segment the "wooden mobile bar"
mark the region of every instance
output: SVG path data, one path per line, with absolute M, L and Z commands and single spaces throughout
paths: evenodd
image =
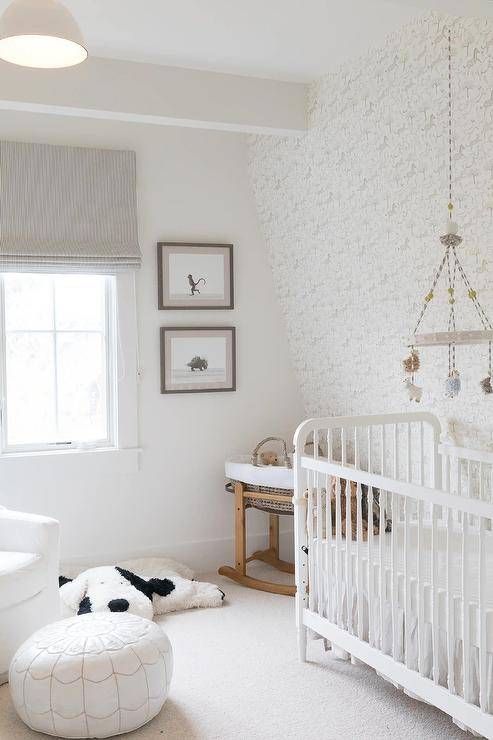
M 489 330 L 473 330 L 471 331 L 464 331 L 442 332 L 419 334 L 410 337 L 407 341 L 407 346 L 412 347 L 437 346 L 464 345 L 482 344 L 493 342 L 493 331 Z

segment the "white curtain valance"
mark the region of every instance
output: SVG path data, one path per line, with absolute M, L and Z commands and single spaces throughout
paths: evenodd
M 118 269 L 137 269 L 142 261 L 138 243 L 136 195 L 136 165 L 135 152 L 0 141 L 0 271 L 87 272 L 113 272 Z

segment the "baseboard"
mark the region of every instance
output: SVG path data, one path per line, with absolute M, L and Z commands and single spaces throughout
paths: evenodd
M 233 564 L 234 558 L 234 539 L 232 537 L 222 539 L 195 541 L 169 544 L 165 546 L 137 549 L 131 549 L 95 554 L 78 558 L 62 559 L 61 573 L 65 575 L 71 575 L 75 572 L 99 565 L 113 564 L 125 560 L 144 557 L 168 557 L 187 564 L 198 574 L 215 571 L 220 566 L 226 564 Z M 280 549 L 282 558 L 292 561 L 294 550 L 292 529 L 280 532 Z M 249 552 L 267 547 L 267 534 L 256 534 L 248 537 L 247 543 Z
M 0 673 L 0 686 L 6 683 L 8 683 L 8 672 L 4 672 L 6 673 Z

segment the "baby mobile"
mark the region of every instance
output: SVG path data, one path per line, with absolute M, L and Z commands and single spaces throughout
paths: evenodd
M 462 242 L 462 237 L 458 235 L 458 224 L 452 219 L 454 207 L 452 200 L 452 51 L 451 31 L 448 32 L 448 159 L 449 191 L 448 214 L 446 232 L 440 239 L 444 252 L 430 289 L 424 298 L 424 302 L 412 335 L 408 342 L 411 354 L 403 360 L 403 368 L 406 376 L 404 381 L 411 401 L 420 402 L 423 389 L 415 384 L 415 377 L 420 367 L 420 359 L 417 348 L 428 346 L 448 346 L 448 376 L 445 382 L 446 397 L 455 398 L 461 390 L 460 374 L 456 366 L 456 345 L 488 344 L 488 374 L 480 383 L 483 394 L 493 394 L 492 379 L 492 352 L 493 328 L 462 266 L 456 250 Z M 449 308 L 447 331 L 425 334 L 417 334 L 429 306 L 433 299 L 442 274 L 446 275 Z M 474 307 L 483 329 L 468 331 L 456 331 L 456 281 L 457 275 L 464 284 L 467 295 Z

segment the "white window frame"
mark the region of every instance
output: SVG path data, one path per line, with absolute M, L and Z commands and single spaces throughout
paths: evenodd
M 108 438 L 87 444 L 72 444 L 7 445 L 6 408 L 5 331 L 3 279 L 0 275 L 0 351 L 2 355 L 0 365 L 0 466 L 3 461 L 29 457 L 40 458 L 62 456 L 66 459 L 89 455 L 98 462 L 98 470 L 105 471 L 108 466 L 102 463 L 101 454 L 116 465 L 118 470 L 131 472 L 139 468 L 137 395 L 138 359 L 135 283 L 134 272 L 121 272 L 106 277 L 114 278 L 106 281 L 106 318 L 107 328 L 106 355 L 108 384 L 107 388 Z M 126 462 L 121 460 L 121 453 L 126 453 Z

